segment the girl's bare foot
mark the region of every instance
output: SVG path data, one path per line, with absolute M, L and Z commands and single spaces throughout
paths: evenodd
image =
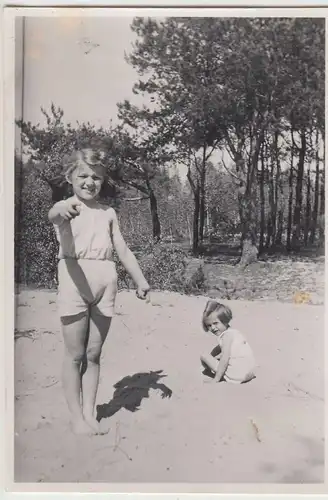
M 82 420 L 75 421 L 71 423 L 72 429 L 74 434 L 81 435 L 95 435 L 97 434 L 96 430 L 89 425 L 86 421 L 81 419 Z
M 94 432 L 94 433 L 102 435 L 107 434 L 109 431 L 109 429 L 102 429 L 99 422 L 93 417 L 85 417 L 85 421 L 91 428 Z

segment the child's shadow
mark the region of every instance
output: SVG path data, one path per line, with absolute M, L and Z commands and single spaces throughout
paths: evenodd
M 139 411 L 141 403 L 144 398 L 149 398 L 149 393 L 150 389 L 160 390 L 162 398 L 170 398 L 173 391 L 164 384 L 159 382 L 159 380 L 166 376 L 161 369 L 157 371 L 153 371 L 141 373 L 137 373 L 131 376 L 126 376 L 114 385 L 115 390 L 112 399 L 107 403 L 101 405 L 97 405 L 97 420 L 100 421 L 101 419 L 110 417 L 120 410 L 122 407 L 132 412 Z

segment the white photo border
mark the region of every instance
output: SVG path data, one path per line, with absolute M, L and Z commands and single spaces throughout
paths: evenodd
M 0 383 L 4 386 L 4 401 L 2 414 L 5 422 L 2 443 L 6 444 L 3 448 L 3 463 L 1 469 L 4 473 L 4 498 L 20 498 L 22 493 L 39 493 L 51 494 L 52 499 L 63 498 L 63 493 L 75 494 L 85 498 L 85 494 L 97 493 L 97 499 L 114 498 L 122 498 L 122 493 L 138 498 L 166 498 L 169 492 L 171 498 L 199 498 L 206 500 L 218 495 L 222 498 L 237 498 L 242 494 L 280 496 L 290 494 L 315 495 L 324 495 L 327 491 L 327 460 L 326 465 L 325 483 L 321 485 L 237 484 L 150 484 L 60 483 L 13 483 L 14 389 L 14 347 L 13 336 L 15 311 L 14 302 L 14 261 L 13 242 L 14 220 L 14 166 L 15 70 L 14 58 L 15 42 L 15 19 L 20 16 L 35 17 L 53 16 L 57 17 L 108 16 L 118 15 L 127 16 L 169 16 L 173 15 L 196 16 L 208 16 L 213 15 L 223 17 L 326 17 L 326 34 L 327 28 L 328 7 L 323 3 L 295 2 L 295 6 L 284 7 L 284 0 L 279 0 L 275 2 L 261 1 L 246 2 L 241 0 L 232 3 L 231 7 L 226 7 L 225 2 L 212 1 L 208 0 L 205 7 L 180 1 L 177 8 L 173 0 L 163 2 L 159 8 L 151 1 L 135 2 L 127 0 L 122 8 L 122 2 L 111 2 L 111 6 L 100 0 L 96 4 L 102 8 L 91 7 L 87 2 L 81 2 L 73 7 L 64 7 L 67 2 L 56 2 L 60 7 L 45 6 L 45 1 L 30 3 L 31 7 L 21 7 L 11 6 L 15 2 L 8 2 L 2 13 L 2 47 L 1 56 L 2 82 L 1 105 L 3 123 L 0 146 L 3 152 L 0 184 L 2 242 L 1 249 L 2 282 L 0 303 L 4 305 L 1 312 L 3 322 L 1 331 L 5 333 L 1 346 L 3 357 L 3 371 Z M 325 383 L 328 375 L 327 367 L 325 362 Z M 326 62 L 328 45 L 326 36 Z M 325 109 L 327 117 L 327 95 Z M 327 318 L 325 313 L 325 324 L 327 327 Z M 325 354 L 328 348 L 325 341 Z M 327 287 L 324 298 L 327 299 Z M 327 457 L 327 439 L 325 449 Z M 41 495 L 42 499 L 49 496 Z

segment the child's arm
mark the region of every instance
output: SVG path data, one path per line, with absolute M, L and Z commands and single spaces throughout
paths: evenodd
M 222 353 L 220 357 L 218 366 L 214 380 L 216 382 L 220 382 L 225 372 L 226 372 L 231 354 L 231 347 L 233 339 L 233 334 L 229 333 L 228 331 L 225 335 L 222 346 Z
M 138 287 L 137 294 L 139 298 L 146 298 L 148 292 L 150 288 L 140 268 L 136 258 L 132 252 L 128 247 L 121 233 L 115 211 L 112 209 L 111 223 L 112 225 L 112 235 L 114 247 L 117 253 L 119 258 L 126 270 L 130 275 L 137 286 Z
M 50 210 L 48 214 L 49 221 L 54 224 L 59 225 L 65 220 L 70 220 L 80 214 L 80 210 L 79 212 L 80 202 L 75 198 L 73 197 L 68 199 L 57 202 Z

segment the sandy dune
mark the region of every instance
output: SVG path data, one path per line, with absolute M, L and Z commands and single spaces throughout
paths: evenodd
M 152 293 L 152 305 L 137 300 L 133 292 L 120 292 L 117 302 L 117 314 L 103 352 L 101 380 L 97 403 L 102 425 L 111 427 L 107 436 L 77 437 L 70 434 L 67 422 L 68 416 L 60 385 L 62 343 L 56 311 L 55 293 L 48 291 L 23 291 L 17 298 L 18 311 L 16 329 L 26 334 L 15 342 L 15 382 L 16 404 L 15 427 L 15 480 L 21 482 L 108 482 L 309 483 L 322 482 L 324 471 L 324 349 L 324 307 L 266 302 L 229 301 L 234 315 L 233 326 L 243 331 L 254 349 L 259 364 L 256 380 L 241 386 L 205 382 L 199 362 L 199 352 L 213 348 L 213 338 L 200 329 L 200 318 L 206 297 L 188 297 L 170 293 Z

